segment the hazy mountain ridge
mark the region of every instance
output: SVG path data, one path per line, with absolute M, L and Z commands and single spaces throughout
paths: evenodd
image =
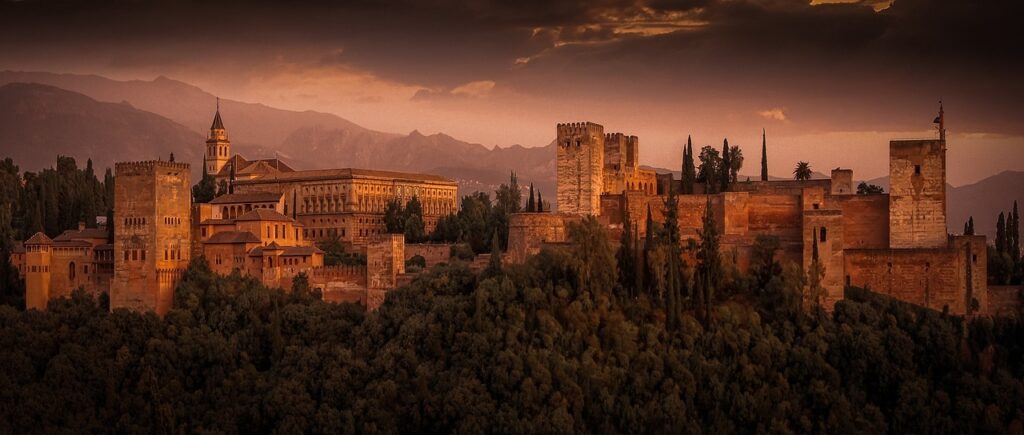
M 299 112 L 279 109 L 255 103 L 246 103 L 222 99 L 220 105 L 233 150 L 251 158 L 280 156 L 298 168 L 362 167 L 406 171 L 432 172 L 458 180 L 466 193 L 479 189 L 491 190 L 507 180 L 509 171 L 517 171 L 521 183 L 533 182 L 550 192 L 554 190 L 554 151 L 548 147 L 530 148 L 515 145 L 510 147 L 489 149 L 482 145 L 465 142 L 444 134 L 423 135 L 417 131 L 404 135 L 373 131 L 332 114 L 310 111 Z M 128 102 L 132 107 L 155 113 L 185 126 L 201 136 L 208 130 L 217 97 L 197 87 L 161 76 L 153 80 L 117 81 L 93 75 L 0 71 L 0 84 L 15 82 L 37 82 L 80 93 L 99 101 L 115 103 Z M 167 148 L 165 154 L 177 149 L 193 148 L 201 154 L 204 138 Z M 491 173 L 501 174 L 496 177 L 481 177 Z
M 191 130 L 158 115 L 136 109 L 128 104 L 99 102 L 81 94 L 41 84 L 12 83 L 0 87 L 0 136 L 0 148 L 4 157 L 11 157 L 24 170 L 36 170 L 54 165 L 57 155 L 74 156 L 81 166 L 91 157 L 98 173 L 113 165 L 114 161 L 168 159 L 171 152 L 175 152 L 176 160 L 194 162 L 202 159 L 202 147 L 180 147 L 185 143 L 202 143 L 203 137 Z

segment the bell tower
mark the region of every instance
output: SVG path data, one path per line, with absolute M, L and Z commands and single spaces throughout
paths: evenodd
M 206 143 L 206 151 L 204 159 L 205 171 L 210 174 L 216 176 L 227 163 L 231 156 L 230 143 L 219 112 L 219 97 L 217 100 L 217 108 Z

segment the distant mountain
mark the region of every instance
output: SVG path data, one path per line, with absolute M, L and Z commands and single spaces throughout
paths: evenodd
M 552 146 L 529 148 L 516 145 L 510 147 L 489 149 L 479 144 L 468 143 L 443 134 L 423 135 L 417 131 L 404 135 L 370 130 L 335 115 L 311 111 L 289 111 L 263 105 L 222 99 L 219 103 L 234 150 L 250 158 L 278 156 L 303 169 L 342 167 L 357 167 L 437 173 L 458 180 L 463 194 L 478 190 L 494 190 L 500 183 L 507 182 L 509 171 L 516 171 L 521 184 L 535 183 L 541 190 L 551 194 L 546 198 L 554 200 L 554 150 Z M 128 102 L 133 107 L 154 113 L 191 129 L 199 138 L 167 148 L 184 157 L 185 149 L 202 152 L 203 139 L 212 118 L 216 96 L 189 84 L 163 77 L 152 80 L 117 81 L 94 75 L 86 75 L 0 71 L 0 83 L 27 82 L 47 84 L 86 95 L 98 101 L 114 103 Z
M 200 162 L 203 149 L 188 144 L 202 143 L 204 137 L 179 124 L 155 114 L 139 110 L 130 105 L 100 102 L 83 95 L 47 85 L 12 83 L 0 87 L 0 158 L 9 156 L 24 170 L 36 170 L 54 165 L 58 154 L 75 157 L 81 167 L 90 157 L 100 176 L 105 168 L 111 167 L 115 160 L 143 160 L 168 159 L 171 152 L 175 153 L 176 161 Z
M 1019 207 L 1024 205 L 1024 171 L 1005 171 L 976 183 L 953 188 L 947 191 L 948 225 L 949 232 L 962 233 L 963 224 L 969 217 L 973 216 L 975 224 L 976 233 L 988 236 L 990 241 L 994 240 L 996 223 L 1000 212 L 1009 212 L 1012 208 L 1013 201 L 1017 201 Z

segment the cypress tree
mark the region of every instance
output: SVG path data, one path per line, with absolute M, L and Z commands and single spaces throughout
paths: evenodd
M 694 184 L 696 181 L 696 170 L 691 138 L 688 135 L 687 146 L 687 159 L 684 163 L 684 167 L 685 175 L 689 182 L 683 193 L 688 194 L 693 194 L 694 190 Z
M 500 242 L 497 229 L 493 233 L 491 244 L 491 251 L 488 265 L 484 272 L 484 276 L 496 276 L 501 274 L 503 267 L 500 246 Z
M 969 235 L 975 235 L 975 227 L 973 219 L 973 216 L 971 216 L 968 221 L 969 227 Z
M 1007 232 L 1010 237 L 1009 250 L 1010 248 L 1010 256 L 1014 261 L 1015 266 L 1020 261 L 1021 253 L 1021 217 L 1017 210 L 1017 201 L 1014 201 L 1014 206 L 1013 217 L 1010 218 L 1011 223 L 1008 225 Z
M 964 225 L 963 234 L 966 235 L 970 235 L 969 232 L 969 221 L 965 221 Z
M 542 198 L 541 193 L 538 188 L 537 193 L 536 208 L 536 212 L 543 212 L 543 202 Z
M 719 174 L 721 181 L 721 186 L 720 191 L 724 192 L 728 191 L 730 182 L 730 177 L 731 159 L 729 147 L 727 139 L 725 139 L 723 146 L 721 167 L 719 169 Z
M 1006 243 L 1005 218 L 1004 213 L 1001 212 L 998 217 L 996 229 L 996 242 L 995 240 L 996 251 L 1000 254 L 1006 251 Z
M 627 296 L 632 296 L 634 291 L 630 288 L 635 284 L 635 279 L 632 275 L 635 270 L 633 263 L 635 261 L 634 256 L 635 249 L 634 246 L 632 227 L 628 212 L 624 214 L 622 232 L 618 254 L 618 265 L 620 272 L 619 276 L 622 288 L 627 290 Z
M 639 230 L 637 226 L 634 225 L 632 238 L 636 255 L 633 256 L 634 264 L 634 277 L 635 283 L 632 295 L 634 298 L 638 296 L 640 291 L 644 290 L 644 278 L 646 258 L 644 254 L 644 250 L 639 240 Z
M 536 212 L 535 200 L 534 187 L 532 182 L 529 189 L 529 196 L 526 208 L 526 212 Z
M 762 137 L 762 148 L 761 171 L 761 181 L 768 181 L 768 168 L 766 150 L 766 134 L 763 128 Z

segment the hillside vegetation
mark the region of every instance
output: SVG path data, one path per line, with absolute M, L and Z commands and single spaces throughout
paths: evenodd
M 300 276 L 288 293 L 239 276 L 215 277 L 202 259 L 195 261 L 176 291 L 174 308 L 165 318 L 106 308 L 83 294 L 53 302 L 47 312 L 0 309 L 0 432 L 267 433 L 523 432 L 568 433 L 706 433 L 760 432 L 877 433 L 996 433 L 1019 430 L 1024 413 L 1024 329 L 1017 320 L 964 320 L 855 291 L 830 314 L 800 308 L 799 292 L 804 278 L 790 268 L 771 268 L 767 286 L 751 285 L 758 279 L 726 272 L 710 310 L 700 322 L 687 307 L 671 322 L 670 308 L 645 291 L 631 296 L 618 284 L 616 259 L 602 233 L 586 222 L 572 231 L 576 248 L 546 250 L 523 265 L 503 265 L 497 259 L 478 275 L 459 262 L 434 267 L 406 288 L 393 290 L 380 310 L 369 314 L 357 305 L 323 303 Z

